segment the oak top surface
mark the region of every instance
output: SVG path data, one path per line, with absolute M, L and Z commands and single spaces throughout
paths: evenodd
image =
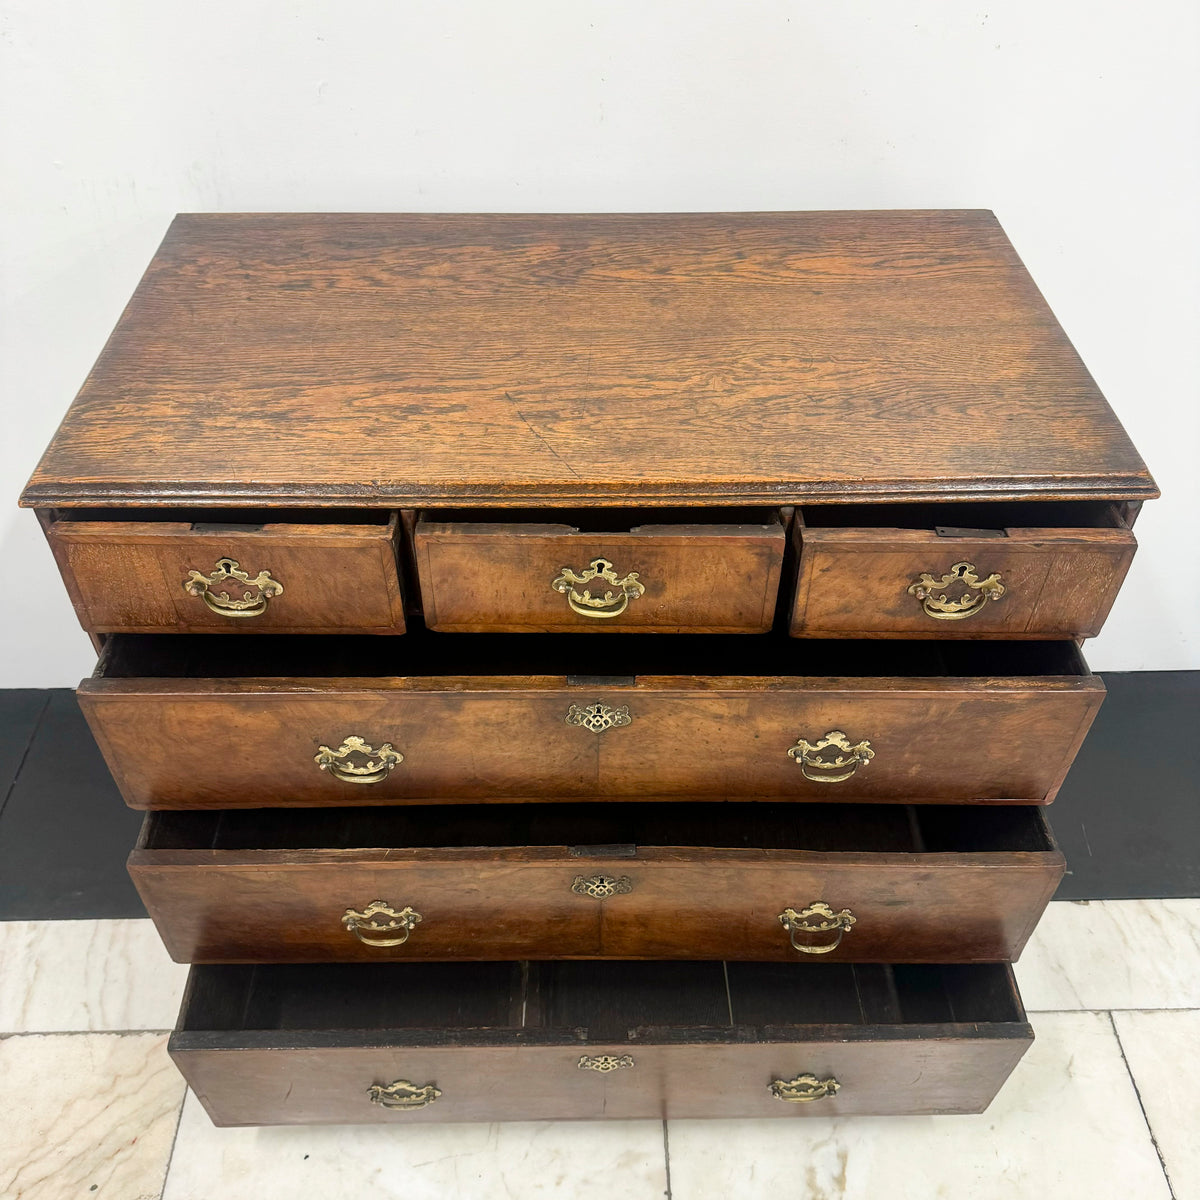
M 990 212 L 930 211 L 701 215 L 180 215 L 175 221 L 24 493 L 24 504 L 559 504 L 911 499 L 1148 497 L 1158 494 L 1146 468 Z

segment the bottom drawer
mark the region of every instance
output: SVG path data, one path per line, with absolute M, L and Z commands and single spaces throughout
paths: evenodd
M 985 1109 L 1033 1039 L 1008 965 L 878 965 L 775 963 L 569 961 L 563 962 L 193 967 L 170 1053 L 216 1125 L 489 1121 L 582 1118 L 758 1117 L 973 1113 Z

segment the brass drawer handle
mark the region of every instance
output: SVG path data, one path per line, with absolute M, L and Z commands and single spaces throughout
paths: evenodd
M 241 570 L 238 561 L 221 557 L 208 577 L 195 570 L 190 570 L 182 585 L 187 594 L 201 598 L 210 611 L 229 618 L 250 618 L 265 614 L 270 599 L 283 593 L 283 583 L 272 578 L 269 571 L 263 570 L 252 580 L 247 571 Z M 233 579 L 233 589 L 242 589 L 241 598 L 234 598 L 222 585 Z
M 775 1079 L 770 1083 L 769 1090 L 776 1099 L 784 1102 L 807 1103 L 836 1095 L 842 1086 L 837 1079 L 832 1076 L 822 1080 L 811 1074 L 807 1073 L 790 1080 Z
M 566 566 L 550 585 L 553 590 L 566 595 L 569 606 L 577 615 L 599 619 L 608 619 L 620 616 L 631 601 L 644 594 L 645 588 L 634 571 L 619 579 L 610 561 L 602 558 L 591 560 L 588 568 L 578 574 Z M 593 597 L 590 589 L 578 590 L 579 585 L 587 584 L 597 579 L 614 586 L 618 591 L 606 590 L 602 596 Z
M 598 735 L 611 728 L 627 726 L 632 723 L 632 717 L 627 706 L 613 707 L 598 702 L 582 706 L 573 704 L 569 707 L 565 720 L 568 725 L 585 728 Z
M 617 895 L 630 893 L 633 888 L 633 880 L 628 876 L 615 877 L 600 874 L 590 877 L 576 876 L 570 889 L 573 893 L 598 899 L 602 899 Z
M 998 572 L 981 580 L 974 565 L 965 561 L 954 564 L 948 573 L 936 581 L 929 572 L 922 573 L 917 581 L 908 587 L 907 592 L 921 602 L 923 611 L 931 618 L 950 621 L 967 619 L 982 610 L 989 600 L 999 600 L 1007 593 Z M 950 599 L 946 588 L 961 592 L 957 599 Z M 964 585 L 966 590 L 961 590 L 957 585 Z
M 384 948 L 402 945 L 407 941 L 415 925 L 423 919 L 421 914 L 407 906 L 397 912 L 385 901 L 377 899 L 360 912 L 349 907 L 342 918 L 342 925 L 366 946 Z
M 593 1056 L 585 1055 L 580 1057 L 576 1067 L 581 1070 L 590 1070 L 604 1073 L 608 1073 L 616 1070 L 632 1068 L 636 1065 L 631 1055 L 618 1056 L 610 1055 L 601 1055 Z
M 839 730 L 831 730 L 813 744 L 802 738 L 786 752 L 800 767 L 804 777 L 815 782 L 834 783 L 845 781 L 855 774 L 859 766 L 867 764 L 876 756 L 868 739 L 852 745 L 845 733 Z M 832 759 L 820 753 L 832 747 L 836 753 Z
M 322 744 L 314 759 L 320 769 L 327 771 L 334 777 L 343 782 L 355 784 L 373 784 L 385 780 L 393 769 L 404 760 L 403 754 L 395 750 L 390 743 L 383 743 L 378 750 L 367 744 L 363 738 L 358 736 L 347 736 L 336 750 Z
M 443 1094 L 433 1082 L 420 1087 L 407 1080 L 399 1079 L 387 1085 L 373 1084 L 366 1090 L 370 1101 L 385 1108 L 409 1110 L 423 1108 L 438 1100 Z
M 848 908 L 836 913 L 823 901 L 815 901 L 798 912 L 790 907 L 778 915 L 778 920 L 788 932 L 791 945 L 799 953 L 818 955 L 830 953 L 838 948 L 844 935 L 857 921 Z M 817 946 L 796 942 L 797 933 L 808 935 L 832 932 L 836 930 L 838 935 L 832 943 Z

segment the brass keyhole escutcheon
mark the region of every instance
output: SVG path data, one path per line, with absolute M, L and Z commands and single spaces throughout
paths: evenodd
M 633 722 L 628 706 L 612 707 L 599 702 L 586 705 L 570 705 L 566 717 L 566 723 L 572 726 L 585 728 L 598 735 L 612 728 L 627 726 Z
M 617 877 L 601 874 L 590 877 L 575 876 L 570 889 L 573 893 L 599 899 L 604 899 L 616 895 L 629 894 L 633 889 L 633 880 L 628 876 Z

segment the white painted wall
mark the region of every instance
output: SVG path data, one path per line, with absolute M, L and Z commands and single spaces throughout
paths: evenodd
M 6 0 L 0 13 L 3 443 L 0 447 L 0 686 L 74 685 L 94 660 L 73 616 L 32 514 L 14 510 L 17 495 L 176 210 L 702 210 L 925 207 L 992 207 L 1156 475 L 1167 498 L 1147 506 L 1138 528 L 1142 549 L 1103 636 L 1090 649 L 1094 665 L 1112 669 L 1200 667 L 1195 630 L 1200 611 L 1200 429 L 1198 423 L 1200 280 L 1197 53 L 1200 16 L 1193 0 L 996 0 L 988 4 L 927 0 L 599 0 Z

